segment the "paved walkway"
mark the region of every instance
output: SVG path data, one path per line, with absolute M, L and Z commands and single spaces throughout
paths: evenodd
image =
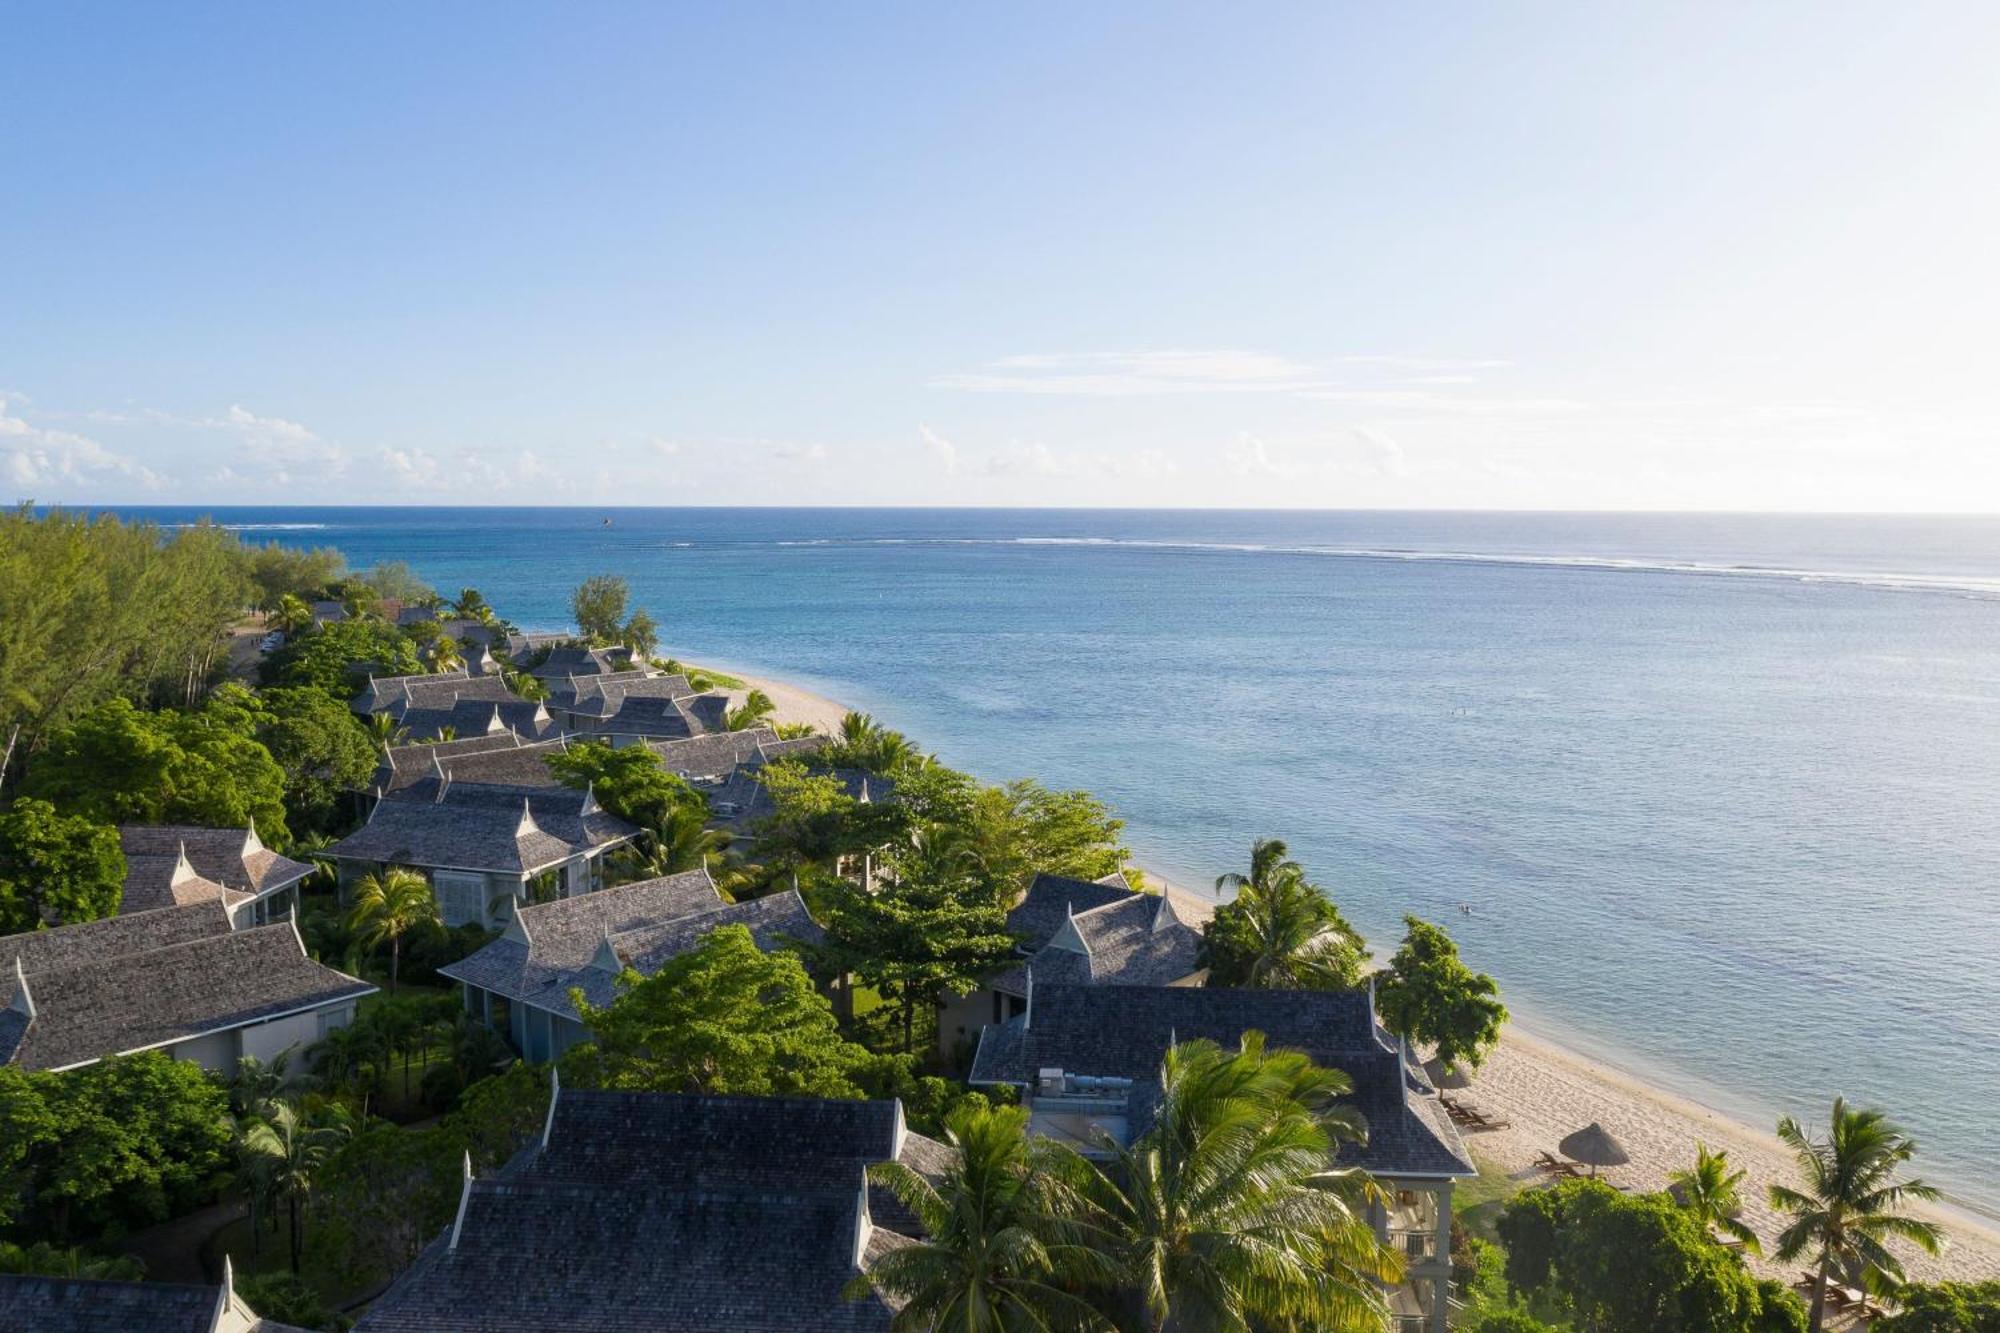
M 206 1272 L 199 1252 L 203 1245 L 219 1228 L 246 1215 L 246 1205 L 240 1200 L 225 1200 L 128 1236 L 119 1246 L 122 1251 L 139 1257 L 145 1265 L 145 1278 L 155 1281 L 203 1284 L 220 1281 L 220 1275 Z

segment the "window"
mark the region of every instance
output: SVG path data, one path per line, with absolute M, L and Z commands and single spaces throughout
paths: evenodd
M 433 883 L 444 925 L 454 926 L 481 921 L 485 896 L 485 876 L 463 872 L 439 871 L 433 875 Z

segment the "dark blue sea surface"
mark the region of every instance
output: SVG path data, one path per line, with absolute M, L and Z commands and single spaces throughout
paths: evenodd
M 593 572 L 624 574 L 675 654 L 784 677 L 872 712 L 953 763 L 994 779 L 1023 775 L 1095 791 L 1116 806 L 1141 861 L 1190 886 L 1241 865 L 1255 836 L 1280 835 L 1385 953 L 1408 912 L 1442 921 L 1530 1025 L 1765 1126 L 1781 1110 L 1822 1121 L 1834 1092 L 1888 1107 L 1918 1133 L 1926 1169 L 1968 1201 L 2000 1206 L 2000 627 L 2000 520 L 1928 518 L 1067 511 L 211 509 L 215 519 L 288 544 L 339 546 L 355 564 L 402 559 L 448 594 L 471 584 L 523 627 L 565 626 L 568 590 Z M 184 522 L 192 510 L 127 511 Z

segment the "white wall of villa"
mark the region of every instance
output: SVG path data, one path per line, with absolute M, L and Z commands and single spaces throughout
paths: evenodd
M 231 1074 L 240 1058 L 252 1057 L 267 1064 L 287 1051 L 302 1051 L 335 1029 L 349 1025 L 356 1015 L 356 1001 L 349 1000 L 333 1005 L 278 1017 L 244 1026 L 206 1033 L 176 1043 L 164 1048 L 171 1057 L 189 1061 L 211 1072 Z
M 433 885 L 444 926 L 450 927 L 474 923 L 491 930 L 505 924 L 515 906 L 537 900 L 537 895 L 567 898 L 595 891 L 604 886 L 603 853 L 579 854 L 530 876 L 501 871 L 411 866 Z M 367 875 L 382 873 L 391 867 L 364 862 L 342 861 L 339 880 L 343 893 Z

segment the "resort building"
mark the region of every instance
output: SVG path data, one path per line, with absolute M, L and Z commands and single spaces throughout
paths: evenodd
M 729 699 L 725 693 L 696 694 L 684 676 L 619 673 L 614 676 L 564 678 L 565 689 L 551 692 L 551 713 L 574 735 L 608 738 L 614 746 L 652 739 L 678 740 L 726 730 Z
M 578 896 L 602 888 L 604 855 L 631 842 L 641 830 L 601 809 L 590 791 L 545 784 L 457 782 L 447 776 L 430 776 L 378 798 L 363 826 L 324 851 L 339 864 L 342 891 L 360 878 L 400 866 L 420 871 L 432 882 L 446 926 L 476 923 L 489 928 L 509 918 L 517 905 Z
M 412 711 L 442 712 L 464 701 L 512 704 L 524 702 L 508 688 L 504 680 L 496 675 L 472 675 L 464 667 L 441 673 L 390 677 L 370 677 L 369 688 L 352 703 L 356 711 L 371 714 L 386 712 L 405 722 Z
M 571 639 L 551 644 L 539 662 L 529 668 L 530 674 L 551 682 L 560 678 L 611 674 L 634 669 L 635 655 L 626 647 L 594 648 L 580 645 Z M 539 651 L 539 647 L 531 647 L 529 653 Z
M 120 910 L 125 915 L 216 899 L 224 900 L 238 924 L 260 924 L 288 918 L 296 903 L 299 884 L 314 873 L 317 867 L 282 856 L 265 847 L 253 826 L 237 829 L 218 829 L 194 826 L 125 825 L 118 828 L 127 867 Z
M 893 1311 L 879 1295 L 847 1300 L 843 1289 L 878 1255 L 909 1240 L 891 1227 L 892 1199 L 866 1181 L 867 1166 L 894 1159 L 934 1175 L 948 1155 L 943 1147 L 906 1129 L 900 1103 L 558 1090 L 539 1140 L 488 1179 L 466 1175 L 454 1221 L 358 1323 L 357 1333 L 573 1333 L 582 1329 L 730 1333 L 874 1333 L 890 1328 Z
M 938 1046 L 944 1054 L 977 1041 L 985 1025 L 1003 1023 L 1026 1010 L 1028 968 L 1043 982 L 1125 986 L 1200 986 L 1208 974 L 1199 964 L 1200 926 L 1213 909 L 1169 888 L 1157 896 L 1134 891 L 1119 874 L 1094 882 L 1039 874 L 1008 917 L 1008 929 L 1017 937 L 1024 963 L 998 975 L 966 995 L 948 999 L 939 1007 Z
M 308 1045 L 352 1020 L 357 1000 L 377 988 L 310 960 L 292 920 L 238 927 L 223 899 L 210 900 L 0 938 L 0 1062 L 29 1070 L 69 1070 L 110 1056 L 157 1049 L 223 1073 L 245 1055 L 268 1061 L 292 1047 Z
M 1024 1013 L 983 1031 L 969 1080 L 974 1086 L 1007 1084 L 1020 1090 L 1033 1132 L 1063 1141 L 1088 1156 L 1104 1157 L 1103 1137 L 1124 1145 L 1146 1132 L 1160 1099 L 1160 1064 L 1170 1044 L 1204 1038 L 1233 1050 L 1247 1031 L 1262 1032 L 1271 1047 L 1301 1050 L 1323 1067 L 1340 1069 L 1352 1080 L 1350 1103 L 1367 1122 L 1366 1142 L 1341 1146 L 1336 1164 L 1365 1168 L 1388 1190 L 1394 1206 L 1375 1212 L 1377 1230 L 1406 1257 L 1406 1281 L 1392 1295 L 1395 1333 L 1444 1333 L 1448 1326 L 1451 1201 L 1454 1180 L 1477 1174 L 1456 1130 L 1420 1065 L 1376 1022 L 1372 992 L 1297 992 L 1230 988 L 1045 984 L 1030 967 Z
M 386 792 L 408 786 L 423 779 L 435 777 L 462 757 L 489 752 L 517 750 L 526 747 L 539 751 L 555 749 L 561 742 L 524 742 L 520 736 L 510 731 L 490 734 L 485 733 L 447 741 L 418 742 L 394 745 L 386 750 L 373 776 L 371 786 Z
M 445 706 L 407 708 L 397 716 L 398 723 L 409 732 L 409 739 L 419 742 L 478 735 L 498 735 L 510 732 L 526 739 L 536 740 L 547 739 L 560 733 L 560 728 L 542 702 L 522 700 L 509 695 L 506 699 L 460 698 Z
M 649 740 L 644 743 L 660 760 L 664 769 L 698 786 L 719 787 L 743 764 L 756 762 L 768 757 L 768 748 L 781 744 L 775 732 L 764 726 L 734 732 L 724 731 L 678 740 Z M 824 738 L 810 738 L 824 743 Z
M 725 903 L 704 868 L 611 888 L 587 896 L 520 908 L 509 921 L 502 938 L 438 972 L 463 984 L 466 1010 L 509 1038 L 526 1059 L 536 1062 L 552 1059 L 589 1036 L 571 999 L 571 989 L 580 990 L 589 1003 L 600 1008 L 614 999 L 617 978 L 627 966 L 648 977 L 721 925 L 745 925 L 760 948 L 768 950 L 821 941 L 824 937 L 796 890 L 736 903 Z
M 260 1318 L 234 1292 L 232 1266 L 225 1255 L 221 1286 L 0 1274 L 0 1329 L 39 1333 L 307 1333 L 298 1327 Z

